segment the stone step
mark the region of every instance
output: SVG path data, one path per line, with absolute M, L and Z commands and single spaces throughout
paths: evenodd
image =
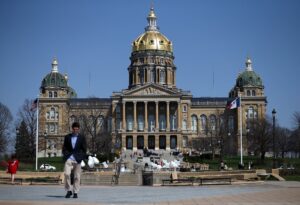
M 89 173 L 83 173 L 81 177 L 81 184 L 88 185 L 111 185 L 112 181 L 112 179 L 113 175 L 111 174 L 107 175 L 107 174 L 105 175 Z

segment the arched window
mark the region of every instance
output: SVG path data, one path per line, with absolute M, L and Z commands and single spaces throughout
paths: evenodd
M 154 83 L 155 81 L 155 70 L 153 69 L 151 69 L 150 74 L 150 82 Z
M 95 117 L 91 115 L 88 117 L 88 126 L 89 126 L 92 133 L 94 134 L 96 131 L 97 130 L 96 127 Z
M 50 119 L 55 119 L 55 110 L 56 109 L 52 108 L 50 110 Z
M 247 116 L 246 114 L 247 119 L 256 119 L 257 117 L 257 112 L 254 108 L 253 106 L 250 106 L 247 111 Z
M 216 116 L 214 115 L 210 115 L 210 127 L 211 131 L 215 131 L 216 129 Z
M 224 114 L 220 115 L 219 121 L 220 127 L 220 129 L 224 130 L 225 129 L 224 124 L 224 115 L 222 115 Z
M 131 130 L 129 131 L 133 130 L 133 119 L 132 115 L 128 114 L 130 115 L 127 115 L 127 120 L 126 118 L 127 126 L 127 130 Z
M 49 98 L 52 98 L 53 96 L 51 91 L 49 91 Z
M 197 125 L 198 127 L 197 120 L 198 122 L 197 116 L 193 115 L 192 117 L 191 130 L 195 132 L 197 131 Z
M 84 115 L 80 115 L 78 120 L 81 127 L 86 127 L 84 125 L 86 124 L 84 122 L 86 121 L 86 117 Z
M 187 136 L 183 136 L 182 146 L 184 147 L 188 147 L 188 137 Z
M 72 115 L 70 118 L 70 126 L 75 122 L 77 121 L 76 116 Z
M 140 84 L 144 84 L 144 69 L 141 69 L 139 73 L 140 83 Z
M 256 94 L 255 90 L 252 90 L 252 96 L 256 96 Z
M 57 98 L 57 92 L 55 90 L 54 94 L 54 98 Z
M 247 90 L 247 96 L 251 96 L 251 91 L 249 90 Z
M 97 119 L 97 126 L 101 132 L 102 131 L 105 129 L 105 120 L 104 116 L 100 115 Z
M 165 82 L 165 72 L 166 71 L 162 70 L 160 72 L 160 79 L 159 79 L 161 84 L 164 84 Z
M 184 119 L 182 122 L 182 128 L 183 130 L 187 130 L 187 121 Z
M 202 131 L 206 131 L 207 127 L 207 119 L 206 115 L 203 114 L 200 116 L 201 120 L 201 129 Z

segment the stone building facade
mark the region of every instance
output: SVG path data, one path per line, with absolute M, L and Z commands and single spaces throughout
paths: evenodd
M 113 150 L 137 150 L 145 148 L 156 150 L 177 150 L 209 152 L 222 146 L 235 153 L 239 152 L 240 142 L 238 135 L 241 117 L 244 130 L 248 119 L 264 117 L 267 103 L 262 80 L 253 70 L 251 60 L 247 58 L 245 70 L 238 75 L 234 86 L 227 97 L 195 97 L 188 91 L 184 91 L 176 86 L 176 72 L 177 68 L 174 63 L 173 46 L 172 42 L 159 31 L 156 21 L 156 16 L 152 7 L 147 18 L 148 24 L 144 31 L 132 44 L 132 50 L 128 72 L 129 86 L 118 92 L 113 92 L 111 98 L 77 98 L 75 90 L 68 85 L 68 77 L 59 73 L 57 59 L 53 60 L 51 72 L 45 76 L 40 87 L 39 106 L 39 156 L 60 156 L 63 138 L 70 130 L 70 126 L 75 120 L 80 122 L 89 141 L 89 148 L 91 152 L 99 151 L 99 146 L 109 146 Z M 239 96 L 242 100 L 242 106 L 234 110 L 226 109 L 227 104 Z M 101 137 L 107 138 L 106 144 L 101 143 Z

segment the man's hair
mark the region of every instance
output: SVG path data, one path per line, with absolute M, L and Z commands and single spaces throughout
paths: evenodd
M 75 122 L 72 124 L 72 128 L 76 128 L 74 127 L 80 128 L 80 124 L 77 122 Z

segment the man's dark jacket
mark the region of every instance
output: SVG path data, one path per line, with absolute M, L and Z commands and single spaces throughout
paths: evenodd
M 86 146 L 86 142 L 85 137 L 79 134 L 77 137 L 77 140 L 74 148 L 73 150 L 72 144 L 71 137 L 72 139 L 72 134 L 69 134 L 65 136 L 64 141 L 62 152 L 64 161 L 66 161 L 73 153 L 74 158 L 76 159 L 77 163 L 81 163 L 82 160 L 86 159 L 86 150 L 87 150 Z

